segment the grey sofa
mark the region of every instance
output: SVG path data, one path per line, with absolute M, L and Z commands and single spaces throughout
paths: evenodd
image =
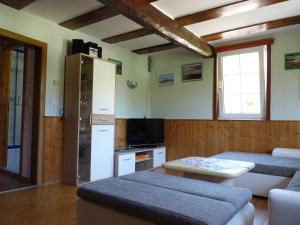
M 123 224 L 140 224 L 183 225 L 253 225 L 254 209 L 250 201 L 252 197 L 251 192 L 245 189 L 227 186 L 196 180 L 189 179 L 151 172 L 144 171 L 129 175 L 120 177 L 116 177 L 98 181 L 80 187 L 77 193 L 80 198 L 78 201 L 78 217 L 79 225 L 100 224 L 106 225 Z

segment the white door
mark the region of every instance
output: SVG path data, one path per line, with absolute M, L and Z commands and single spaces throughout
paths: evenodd
M 164 162 L 165 164 L 166 160 L 166 152 L 165 148 L 158 148 L 154 149 L 153 163 L 153 167 L 161 167 Z
M 114 114 L 114 108 L 115 100 L 114 102 L 115 90 L 115 65 L 111 63 L 100 60 L 95 59 L 94 61 L 93 70 L 93 99 L 92 114 Z
M 118 158 L 118 172 L 117 176 L 121 176 L 133 173 L 135 172 L 135 153 L 131 153 L 129 154 L 119 155 Z
M 92 181 L 110 177 L 114 176 L 113 175 L 114 161 L 114 125 L 92 125 L 91 160 L 90 180 Z

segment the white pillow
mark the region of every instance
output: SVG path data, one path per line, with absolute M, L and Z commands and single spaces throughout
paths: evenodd
M 297 158 L 300 159 L 300 149 L 290 148 L 274 148 L 272 152 L 272 156 L 279 157 L 293 158 Z

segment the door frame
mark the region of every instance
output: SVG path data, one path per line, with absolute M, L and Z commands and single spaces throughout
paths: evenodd
M 38 71 L 36 74 L 39 80 L 39 86 L 38 97 L 37 95 L 39 105 L 37 111 L 38 109 L 38 122 L 37 127 L 38 131 L 37 132 L 38 136 L 37 147 L 37 156 L 36 181 L 37 185 L 42 186 L 43 153 L 43 126 L 44 122 L 45 104 L 45 92 L 46 84 L 47 62 L 47 56 L 48 44 L 44 42 L 28 37 L 19 34 L 0 28 L 0 36 L 19 41 L 24 43 L 35 47 L 39 50 L 40 64 L 38 67 Z

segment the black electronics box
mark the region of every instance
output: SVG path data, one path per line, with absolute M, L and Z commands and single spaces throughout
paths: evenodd
M 102 58 L 102 49 L 100 46 L 99 48 L 97 43 L 90 42 L 84 43 L 85 42 L 81 39 L 73 39 L 72 42 L 72 54 L 84 53 L 85 54 L 100 58 Z

